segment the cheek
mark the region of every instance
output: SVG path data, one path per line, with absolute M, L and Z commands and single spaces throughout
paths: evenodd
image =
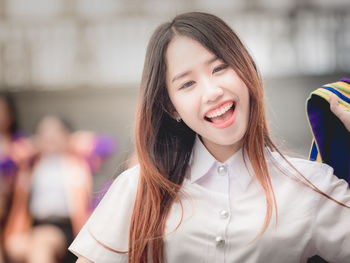
M 198 112 L 197 106 L 198 104 L 195 95 L 190 93 L 185 93 L 183 94 L 178 94 L 175 96 L 170 97 L 171 101 L 174 106 L 176 111 L 180 114 L 183 119 L 186 119 L 192 115 L 195 116 L 196 112 L 197 110 Z
M 250 96 L 249 91 L 245 84 L 243 83 L 242 82 L 239 89 L 239 93 L 241 108 L 241 120 L 243 125 L 244 123 L 246 127 L 247 126 L 249 121 L 250 115 Z
M 247 96 L 244 103 L 245 104 L 244 107 L 245 117 L 247 124 L 250 116 L 250 100 L 249 96 Z
M 190 114 L 191 110 L 191 106 L 186 102 L 182 100 L 182 101 L 176 104 L 174 104 L 176 111 L 180 116 L 183 120 L 186 120 L 192 115 Z
M 244 82 L 240 80 L 240 95 L 242 99 L 242 103 L 244 103 L 244 104 L 249 110 L 250 106 L 250 95 L 248 87 L 244 84 Z
M 173 105 L 169 108 L 173 108 L 177 113 L 179 110 L 179 106 L 176 97 L 175 97 L 171 94 L 169 94 L 170 103 Z

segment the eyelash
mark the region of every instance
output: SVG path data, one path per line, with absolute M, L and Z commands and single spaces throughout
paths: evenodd
M 219 72 L 222 70 L 226 69 L 229 66 L 225 64 L 226 65 L 221 65 L 214 68 L 212 74 Z M 189 81 L 185 83 L 179 88 L 181 89 L 188 88 L 194 84 L 196 82 L 192 81 Z
M 181 86 L 180 90 L 181 89 L 187 88 L 191 86 L 196 82 L 192 81 L 189 81 L 185 83 Z
M 214 68 L 212 73 L 215 73 L 225 69 L 229 66 L 225 64 L 226 65 L 221 65 L 217 67 Z

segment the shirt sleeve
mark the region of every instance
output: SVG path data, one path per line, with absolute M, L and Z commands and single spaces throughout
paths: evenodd
M 350 208 L 342 206 L 318 193 L 317 195 L 318 201 L 315 211 L 315 215 L 313 225 L 313 245 L 318 255 L 330 262 L 340 262 L 338 263 L 350 262 Z M 336 200 L 350 207 L 350 193 L 349 186 L 347 182 L 336 177 L 333 173 L 333 169 L 328 166 L 323 166 L 321 177 L 317 185 L 319 189 Z
M 126 171 L 117 177 L 106 194 L 90 217 L 73 242 L 68 249 L 77 256 L 82 256 L 96 263 L 128 263 L 128 258 L 127 254 L 118 253 L 114 251 L 120 251 L 127 252 L 128 248 L 128 242 L 129 228 L 132 211 L 137 189 L 139 169 L 138 166 Z

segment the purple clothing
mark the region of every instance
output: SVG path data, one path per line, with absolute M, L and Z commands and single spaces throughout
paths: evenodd
M 334 172 L 338 177 L 350 182 L 350 134 L 341 121 L 331 112 L 329 104 L 329 95 L 333 93 L 344 106 L 349 105 L 350 101 L 350 78 L 341 78 L 338 82 L 327 84 L 312 92 L 307 101 L 307 114 L 313 136 L 315 140 L 312 146 L 310 154 L 310 160 L 316 160 L 319 156 L 322 162 L 326 163 L 334 168 Z

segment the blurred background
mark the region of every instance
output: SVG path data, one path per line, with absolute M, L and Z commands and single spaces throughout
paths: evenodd
M 92 175 L 91 179 L 86 179 L 84 185 L 93 185 L 93 196 L 98 195 L 100 189 L 126 167 L 125 163 L 133 149 L 133 137 L 134 115 L 146 47 L 149 37 L 157 25 L 170 19 L 177 14 L 188 11 L 206 11 L 217 15 L 225 20 L 239 35 L 255 59 L 264 79 L 268 118 L 275 141 L 286 152 L 292 155 L 307 157 L 312 139 L 305 113 L 305 102 L 310 92 L 325 84 L 350 76 L 350 0 L 291 0 L 287 1 L 267 0 L 88 0 L 0 0 L 0 92 L 12 96 L 15 111 L 11 118 L 16 119 L 16 134 L 20 133 L 22 137 L 35 141 L 39 122 L 46 115 L 58 116 L 64 124 L 55 124 L 60 129 L 61 139 L 77 131 L 86 131 L 73 139 L 76 143 L 74 148 L 88 167 L 87 174 Z M 11 159 L 18 170 L 25 169 L 23 159 L 19 160 Z M 33 155 L 31 146 L 22 143 L 23 152 Z M 14 185 L 9 176 L 3 176 L 3 184 Z M 45 160 L 43 152 L 34 152 L 41 160 Z M 65 155 L 66 149 L 49 150 Z M 2 157 L 11 154 L 1 149 Z M 6 214 L 6 205 L 0 207 Z M 4 196 L 11 196 L 3 189 Z M 13 201 L 11 197 L 3 200 Z
M 0 0 L 0 89 L 9 91 L 13 94 L 17 108 L 19 129 L 29 135 L 34 133 L 38 120 L 47 113 L 58 114 L 68 120 L 75 129 L 83 129 L 114 136 L 118 144 L 118 149 L 95 178 L 97 185 L 104 178 L 113 175 L 132 149 L 133 125 L 135 108 L 147 41 L 157 25 L 182 12 L 195 10 L 211 12 L 224 19 L 240 36 L 254 57 L 262 73 L 265 82 L 267 107 L 270 125 L 274 136 L 283 149 L 307 157 L 311 136 L 305 115 L 305 101 L 311 91 L 326 83 L 335 81 L 350 72 L 350 2 L 346 0 L 291 0 L 287 1 L 267 0 L 180 0 L 176 1 L 152 0 Z

